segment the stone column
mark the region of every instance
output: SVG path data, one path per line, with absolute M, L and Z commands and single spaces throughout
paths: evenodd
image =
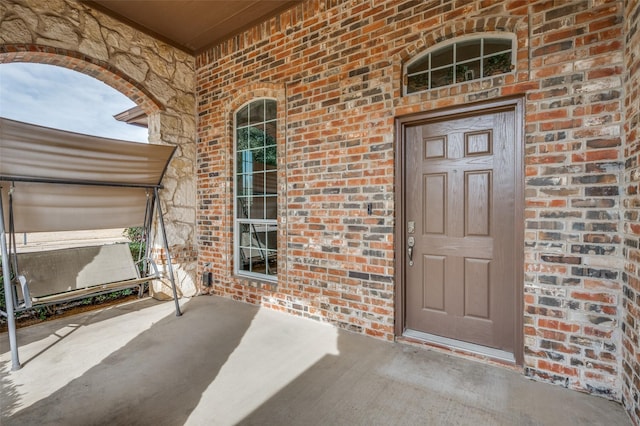
M 160 111 L 149 117 L 149 143 L 174 145 L 178 146 L 163 180 L 164 189 L 160 190 L 160 203 L 164 214 L 168 243 L 178 287 L 178 293 L 182 296 L 193 296 L 197 291 L 196 281 L 197 253 L 196 240 L 196 180 L 194 167 L 196 152 L 195 144 L 191 135 L 195 134 L 195 118 L 182 116 L 165 111 Z M 161 299 L 171 297 L 171 290 L 166 283 L 156 283 L 151 290 L 152 296 Z M 153 250 L 164 265 L 161 236 L 157 233 Z

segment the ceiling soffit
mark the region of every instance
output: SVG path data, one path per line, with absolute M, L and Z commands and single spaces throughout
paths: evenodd
M 288 0 L 217 0 L 213 1 L 183 0 L 91 0 L 84 3 L 173 46 L 194 55 L 274 16 L 301 2 Z

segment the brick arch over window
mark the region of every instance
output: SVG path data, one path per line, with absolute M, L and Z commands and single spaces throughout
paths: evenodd
M 494 34 L 507 33 L 514 34 L 516 39 L 515 60 L 515 76 L 505 76 L 505 84 L 520 83 L 529 80 L 529 59 L 527 41 L 529 41 L 527 16 L 490 16 L 486 17 L 470 17 L 462 21 L 452 22 L 429 31 L 427 31 L 416 37 L 416 41 L 395 54 L 393 58 L 393 89 L 395 98 L 402 99 L 403 77 L 403 68 L 406 63 L 438 44 L 463 36 L 476 36 L 484 34 Z M 438 108 L 452 105 L 459 101 L 469 102 L 473 100 L 461 97 L 463 95 L 455 90 L 446 94 L 438 93 L 437 101 L 429 105 L 430 108 Z M 395 111 L 400 115 L 425 109 L 419 105 L 413 105 L 405 98 L 400 101 L 399 108 Z M 476 89 L 466 91 L 467 95 Z
M 268 98 L 275 99 L 278 103 L 278 105 L 284 107 L 284 103 L 285 99 L 284 94 L 284 87 L 282 84 L 264 83 L 256 83 L 245 86 L 236 92 L 234 97 L 229 100 L 225 111 L 225 115 L 227 118 L 227 123 L 230 123 L 231 129 L 233 126 L 233 117 L 236 111 L 245 104 L 255 99 L 262 98 Z
M 526 33 L 519 37 L 517 32 L 526 30 L 527 26 L 526 16 L 516 16 L 510 17 L 496 16 L 494 17 L 481 17 L 471 18 L 445 25 L 420 37 L 416 42 L 408 46 L 398 54 L 400 62 L 404 63 L 411 59 L 425 50 L 439 43 L 458 37 L 468 35 L 476 35 L 481 33 L 502 32 L 516 33 L 517 39 L 524 39 L 528 36 Z
M 148 116 L 163 109 L 161 103 L 138 83 L 133 80 L 111 65 L 107 63 L 78 52 L 41 45 L 0 45 L 0 63 L 22 62 L 55 65 L 70 69 L 93 77 L 103 82 L 124 95 L 140 106 Z

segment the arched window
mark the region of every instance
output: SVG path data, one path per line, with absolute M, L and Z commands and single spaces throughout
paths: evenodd
M 235 218 L 234 222 L 235 274 L 270 280 L 275 280 L 277 276 L 277 116 L 277 105 L 275 100 L 267 99 L 261 99 L 250 102 L 235 113 L 235 155 L 236 163 L 234 175 L 234 201 Z
M 405 94 L 409 94 L 454 84 L 511 72 L 514 68 L 514 48 L 515 38 L 508 36 L 476 36 L 472 38 L 465 37 L 449 42 L 443 46 L 439 45 L 405 65 L 405 84 L 404 88 Z

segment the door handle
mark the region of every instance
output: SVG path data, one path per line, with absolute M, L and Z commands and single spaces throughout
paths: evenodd
M 409 266 L 413 266 L 413 254 L 415 242 L 415 238 L 412 236 L 410 236 L 407 241 L 408 245 L 408 250 Z

